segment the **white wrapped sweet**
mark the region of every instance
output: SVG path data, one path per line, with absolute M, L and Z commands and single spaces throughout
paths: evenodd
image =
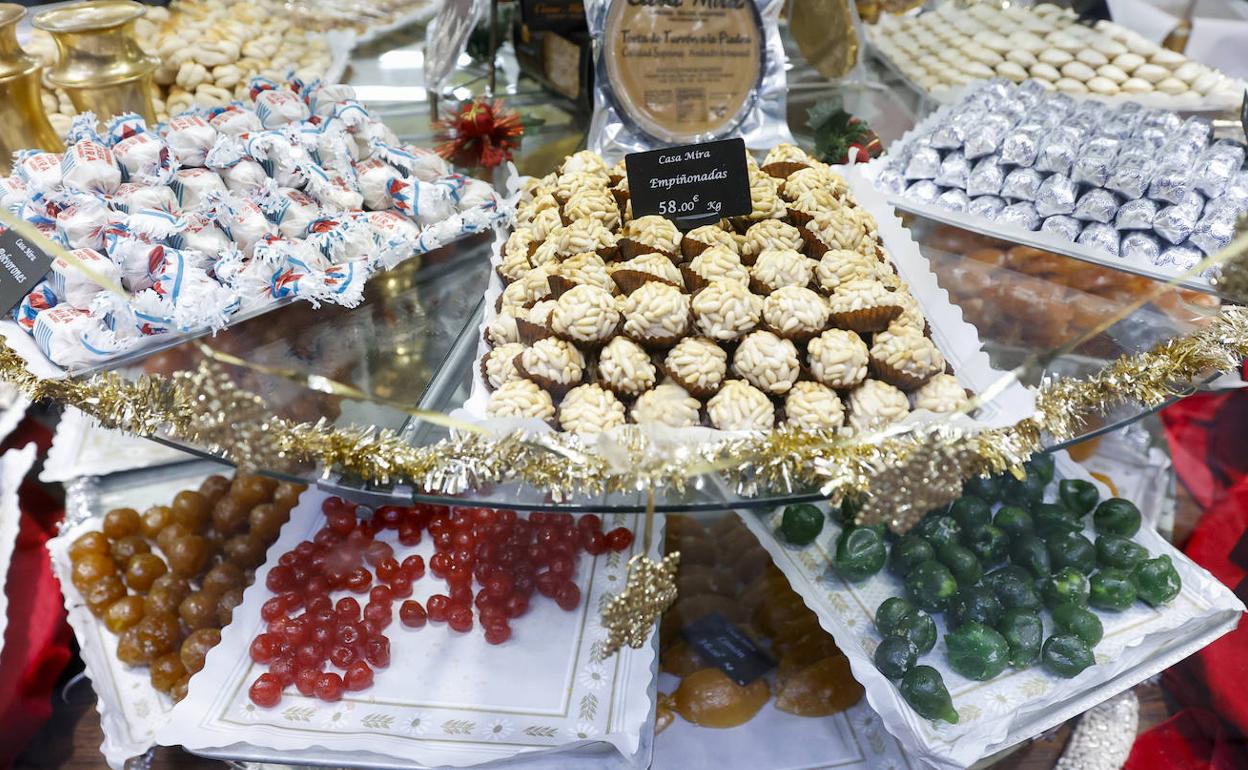
M 48 281 L 56 297 L 73 308 L 88 309 L 93 298 L 105 288 L 61 256 L 53 261 L 48 277 Z M 118 266 L 108 258 L 91 248 L 77 248 L 70 252 L 72 256 L 101 278 L 115 284 L 120 282 L 121 275 Z
M 192 113 L 171 118 L 165 129 L 165 140 L 181 165 L 189 167 L 201 167 L 205 165 L 205 157 L 217 139 L 217 129 L 201 117 Z

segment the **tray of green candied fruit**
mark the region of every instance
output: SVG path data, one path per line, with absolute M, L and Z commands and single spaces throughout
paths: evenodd
M 1160 537 L 1140 508 L 1158 501 L 1118 498 L 1064 453 L 1034 457 L 1021 478 L 1009 474 L 969 479 L 959 500 L 928 513 L 903 535 L 852 523 L 854 505 L 794 505 L 768 512 L 740 513 L 849 659 L 855 676 L 884 725 L 908 750 L 939 768 L 961 768 L 1053 727 L 1188 656 L 1234 628 L 1245 608 L 1232 592 Z

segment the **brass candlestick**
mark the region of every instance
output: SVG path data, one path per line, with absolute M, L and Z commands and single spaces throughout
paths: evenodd
M 33 148 L 54 152 L 63 151 L 63 145 L 46 117 L 40 95 L 40 62 L 23 51 L 17 42 L 16 27 L 25 14 L 25 8 L 16 4 L 0 3 L 0 169 L 7 173 L 12 154 L 17 150 Z
M 139 113 L 152 125 L 156 122 L 152 99 L 152 77 L 158 61 L 143 52 L 135 38 L 135 21 L 146 12 L 143 6 L 129 0 L 101 0 L 97 2 L 84 2 L 40 13 L 33 18 L 34 26 L 50 33 L 57 47 L 59 62 L 48 74 L 48 79 L 54 86 L 64 89 L 78 112 L 93 112 L 101 121 L 125 112 Z

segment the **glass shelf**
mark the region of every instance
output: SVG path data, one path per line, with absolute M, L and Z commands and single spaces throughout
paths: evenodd
M 453 244 L 374 279 L 357 308 L 295 304 L 238 325 L 205 341 L 213 347 L 260 366 L 292 373 L 284 378 L 236 367 L 237 383 L 261 397 L 275 415 L 295 420 L 391 430 L 416 447 L 446 438 L 447 430 L 413 418 L 394 403 L 447 413 L 462 405 L 469 395 L 476 358 L 484 290 L 489 280 L 491 239 L 483 234 Z M 1018 371 L 1024 384 L 1035 386 L 1048 377 L 1088 374 L 1120 354 L 1136 352 L 1191 329 L 1217 311 L 1216 297 L 1173 289 L 1133 309 L 1159 286 L 1152 280 L 990 238 L 917 216 L 906 216 L 906 222 L 942 286 L 978 331 L 995 368 Z M 422 31 L 395 33 L 356 52 L 347 79 L 403 140 L 427 147 L 437 142 L 426 91 L 420 79 Z M 887 148 L 931 108 L 890 74 L 868 63 L 843 83 L 830 83 L 798 63 L 790 69 L 789 121 L 796 138 L 809 144 L 805 113 L 821 99 L 835 94 L 879 133 Z M 550 97 L 536 82 L 522 74 L 506 46 L 500 56 L 497 94 L 531 124 L 516 162 L 520 173 L 545 174 L 565 155 L 582 147 L 588 118 L 566 101 Z M 666 511 L 720 510 L 726 507 L 766 507 L 821 498 L 817 489 L 776 489 L 749 500 L 734 495 L 715 478 L 693 479 L 685 490 L 659 492 L 655 506 Z M 649 500 L 642 492 L 555 502 L 539 490 L 506 484 L 462 496 L 477 503 L 514 508 L 643 512 Z M 375 488 L 347 478 L 323 478 L 319 468 L 266 469 L 273 474 L 335 486 L 378 499 L 424 499 L 407 487 Z M 143 371 L 171 373 L 195 365 L 201 354 L 185 343 L 153 354 L 141 363 Z M 467 62 L 444 91 L 459 99 L 483 90 L 487 70 L 480 62 Z M 1146 411 L 1128 408 L 1103 417 L 1078 438 L 1049 448 L 1065 447 L 1110 432 L 1144 417 Z M 324 393 L 307 378 L 324 376 L 372 395 L 363 401 Z M 196 447 L 173 444 L 207 457 Z M 1120 318 L 1100 331 L 1103 320 Z

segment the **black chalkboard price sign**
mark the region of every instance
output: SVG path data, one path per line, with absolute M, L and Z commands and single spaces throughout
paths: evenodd
M 684 229 L 714 222 L 725 217 L 749 214 L 752 209 L 744 141 L 737 138 L 630 154 L 625 159 L 633 217 L 659 215 L 668 218 Z

